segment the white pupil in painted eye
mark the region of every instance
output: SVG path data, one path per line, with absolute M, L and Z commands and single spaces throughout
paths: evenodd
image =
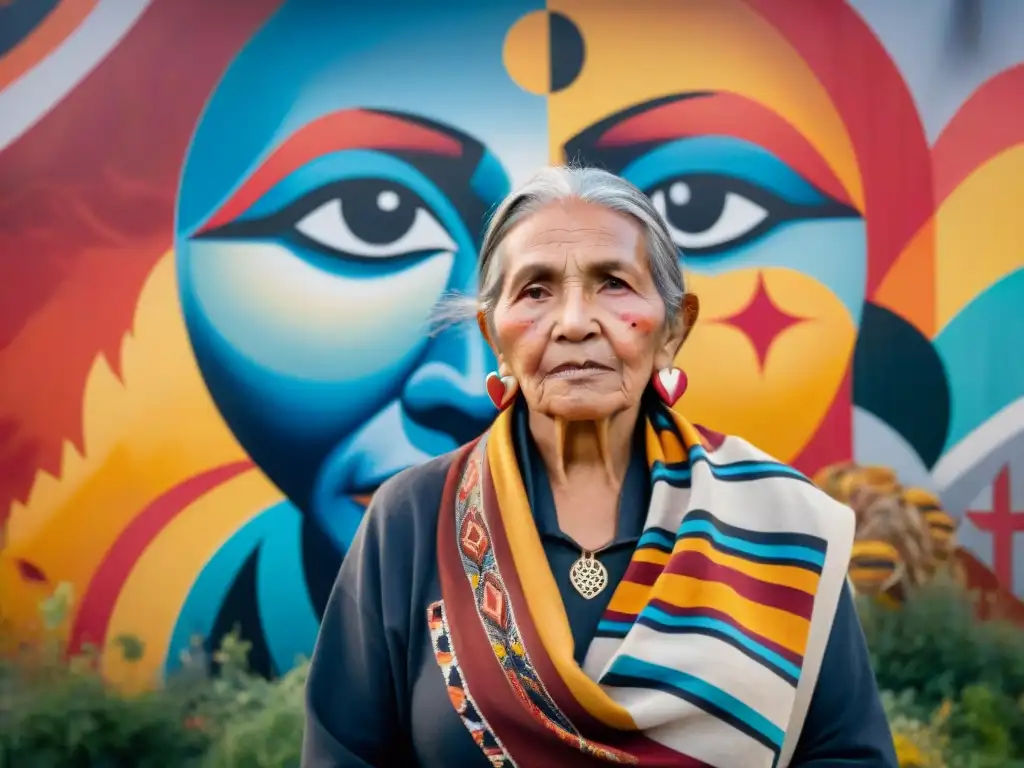
M 670 186 L 668 191 L 670 200 L 673 205 L 680 206 L 686 205 L 691 199 L 691 190 L 688 184 L 681 182 L 675 182 Z
M 380 210 L 386 212 L 393 212 L 399 207 L 400 203 L 399 195 L 395 192 L 390 190 L 386 190 L 379 193 L 377 200 L 377 205 Z

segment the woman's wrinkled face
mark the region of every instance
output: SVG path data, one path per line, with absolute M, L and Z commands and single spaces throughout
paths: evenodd
M 493 326 L 502 375 L 514 374 L 532 411 L 575 421 L 606 418 L 637 406 L 654 370 L 671 364 L 682 335 L 669 329 L 680 325 L 666 322 L 666 310 L 652 278 L 641 226 L 630 217 L 574 199 L 547 206 L 515 225 L 503 242 L 499 251 L 504 275 L 501 293 L 494 311 Z

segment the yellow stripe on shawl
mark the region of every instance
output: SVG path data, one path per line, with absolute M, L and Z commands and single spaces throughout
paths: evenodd
M 710 608 L 726 613 L 747 629 L 777 643 L 791 651 L 804 655 L 809 631 L 809 622 L 789 612 L 749 600 L 728 586 L 677 574 L 663 574 L 652 593 L 649 587 L 621 581 L 609 606 L 609 610 L 629 614 L 638 614 L 652 597 L 679 608 Z
M 652 548 L 646 548 L 644 549 L 636 550 L 631 558 L 631 562 L 636 562 L 651 563 L 663 566 L 667 563 L 671 555 L 661 550 Z
M 650 465 L 657 461 L 667 464 L 667 460 L 663 452 L 658 432 L 653 427 L 649 421 L 645 428 L 645 439 L 647 460 Z
M 682 438 L 683 442 L 672 432 L 667 430 L 657 431 L 649 421 L 646 426 L 645 439 L 648 465 L 652 465 L 656 462 L 667 464 L 673 464 L 681 462 L 687 459 L 689 446 L 705 444 L 699 431 L 680 415 L 674 411 L 668 410 Z
M 673 554 L 689 551 L 702 554 L 713 562 L 730 568 L 736 571 L 769 583 L 790 587 L 812 595 L 816 594 L 820 576 L 800 567 L 765 564 L 758 563 L 721 552 L 715 548 L 711 542 L 703 539 L 686 538 L 677 542 L 671 554 L 655 548 L 646 548 L 635 551 L 631 559 L 631 563 L 650 563 L 662 566 L 666 565 Z
M 720 552 L 708 540 L 687 538 L 678 541 L 672 552 L 677 553 L 689 551 L 702 554 L 715 563 L 764 582 L 775 585 L 790 587 L 812 595 L 816 594 L 820 578 L 818 574 L 799 567 L 783 565 L 765 564 Z M 663 562 L 667 562 L 668 556 L 661 552 L 664 558 Z
M 613 700 L 592 680 L 586 675 L 574 660 L 574 641 L 558 588 L 550 569 L 533 518 L 512 445 L 511 430 L 511 409 L 506 409 L 491 427 L 486 449 L 500 514 L 531 616 L 546 652 L 572 695 L 592 716 L 609 726 L 621 730 L 637 730 L 637 726 L 627 711 Z

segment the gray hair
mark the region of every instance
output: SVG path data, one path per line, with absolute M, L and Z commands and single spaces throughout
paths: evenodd
M 527 217 L 550 204 L 570 199 L 578 199 L 631 217 L 641 225 L 644 231 L 648 261 L 654 284 L 665 306 L 668 323 L 678 317 L 686 290 L 677 250 L 666 223 L 647 195 L 626 180 L 600 169 L 574 166 L 553 166 L 542 169 L 523 185 L 505 198 L 493 212 L 483 239 L 479 257 L 479 294 L 476 300 L 456 297 L 446 297 L 435 313 L 435 319 L 445 324 L 471 319 L 482 310 L 490 328 L 494 310 L 502 289 L 504 274 L 500 248 L 511 229 Z

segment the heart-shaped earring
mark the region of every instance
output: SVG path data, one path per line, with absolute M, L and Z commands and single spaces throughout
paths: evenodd
M 687 389 L 688 381 L 685 372 L 676 367 L 667 367 L 658 371 L 652 380 L 653 387 L 662 401 L 670 407 L 674 406 Z
M 503 411 L 514 400 L 519 387 L 517 379 L 513 376 L 500 376 L 495 372 L 490 372 L 486 379 L 486 391 L 496 408 Z

